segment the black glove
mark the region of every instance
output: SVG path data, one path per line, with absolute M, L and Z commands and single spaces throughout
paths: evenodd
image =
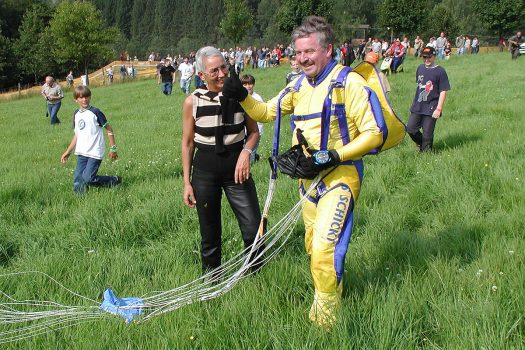
M 293 178 L 311 179 L 315 178 L 321 169 L 314 165 L 311 155 L 309 158 L 305 155 L 301 145 L 296 145 L 285 152 L 275 157 L 270 158 L 277 166 L 280 171 L 281 172 Z
M 340 158 L 335 150 L 327 151 L 317 151 L 311 156 L 306 156 L 303 149 L 302 145 L 295 145 L 287 151 L 271 160 L 273 160 L 281 172 L 293 178 L 313 179 L 323 170 L 336 165 L 340 163 Z M 321 161 L 326 161 L 323 163 L 319 162 Z
M 248 92 L 246 88 L 245 88 L 240 80 L 238 75 L 235 71 L 234 66 L 230 66 L 230 78 L 225 79 L 222 91 L 224 97 L 230 98 L 240 102 L 247 98 Z

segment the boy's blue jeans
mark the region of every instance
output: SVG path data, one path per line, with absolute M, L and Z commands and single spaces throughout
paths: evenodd
M 78 155 L 77 166 L 74 175 L 74 192 L 77 194 L 84 194 L 87 190 L 87 186 L 102 187 L 111 187 L 118 184 L 118 176 L 101 176 L 97 175 L 98 170 L 102 161 L 100 160 L 80 155 Z

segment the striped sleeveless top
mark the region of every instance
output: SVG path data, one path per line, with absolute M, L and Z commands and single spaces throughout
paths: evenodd
M 245 115 L 244 111 L 238 102 L 226 99 L 222 96 L 222 92 L 214 92 L 203 89 L 197 89 L 192 93 L 193 105 L 193 116 L 195 120 L 195 132 L 194 141 L 197 148 L 203 150 L 213 150 L 217 153 L 221 153 L 230 148 L 242 148 L 246 137 L 245 124 Z

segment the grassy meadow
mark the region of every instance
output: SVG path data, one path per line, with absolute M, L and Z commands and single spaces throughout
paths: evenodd
M 95 321 L 21 341 L 2 345 L 2 349 L 525 349 L 525 145 L 524 141 L 525 57 L 512 62 L 508 52 L 459 57 L 443 62 L 452 86 L 435 133 L 435 153 L 419 154 L 408 136 L 402 145 L 379 155 L 366 157 L 364 184 L 356 208 L 354 231 L 346 261 L 344 306 L 331 334 L 312 326 L 307 318 L 313 295 L 308 258 L 304 252 L 302 223 L 298 224 L 284 250 L 257 275 L 244 280 L 229 293 L 211 301 L 194 304 L 137 325 L 125 323 L 118 317 Z M 73 156 L 64 167 L 58 160 L 72 138 L 72 114 L 76 106 L 68 91 L 59 114 L 62 124 L 52 128 L 45 117 L 46 105 L 40 96 L 0 103 L 0 275 L 23 271 L 43 271 L 80 294 L 99 301 L 105 288 L 112 287 L 120 298 L 178 287 L 200 276 L 199 237 L 197 214 L 182 203 L 182 170 L 180 152 L 182 92 L 174 85 L 174 95 L 165 97 L 154 79 L 94 88 L 91 102 L 105 113 L 114 129 L 120 160 L 104 161 L 98 174 L 121 175 L 124 183 L 116 189 L 92 189 L 86 197 L 78 198 L 72 192 L 72 177 L 76 161 Z M 0 290 L 20 300 L 31 299 L 51 300 L 73 305 L 85 303 L 38 275 L 0 276 Z M 405 123 L 415 90 L 415 68 L 420 61 L 409 57 L 404 66 L 406 72 L 390 76 L 392 106 Z M 270 224 L 283 217 L 298 199 L 295 182 L 280 175 L 270 215 Z M 255 90 L 265 98 L 273 97 L 283 87 L 288 66 L 271 69 L 248 71 L 257 78 Z M 224 201 L 223 214 L 223 260 L 234 255 L 241 249 L 242 239 L 232 212 Z M 252 170 L 262 205 L 267 189 L 269 170 L 267 161 L 259 161 Z M 270 155 L 273 125 L 266 124 L 260 151 L 262 159 Z M 290 146 L 289 127 L 283 122 L 282 149 Z

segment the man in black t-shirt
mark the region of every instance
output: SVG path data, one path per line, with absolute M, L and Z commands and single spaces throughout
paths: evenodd
M 407 132 L 415 143 L 417 144 L 421 152 L 430 151 L 432 148 L 435 123 L 441 116 L 447 92 L 450 88 L 447 74 L 443 67 L 434 64 L 436 52 L 433 47 L 425 47 L 421 53 L 425 63 L 417 67 L 416 76 L 416 93 L 410 110 L 411 114 L 407 126 Z
M 162 82 L 161 87 L 162 92 L 166 95 L 171 95 L 172 88 L 173 82 L 173 75 L 175 72 L 175 70 L 172 65 L 170 61 L 166 60 L 163 67 L 159 70 L 159 74 Z

